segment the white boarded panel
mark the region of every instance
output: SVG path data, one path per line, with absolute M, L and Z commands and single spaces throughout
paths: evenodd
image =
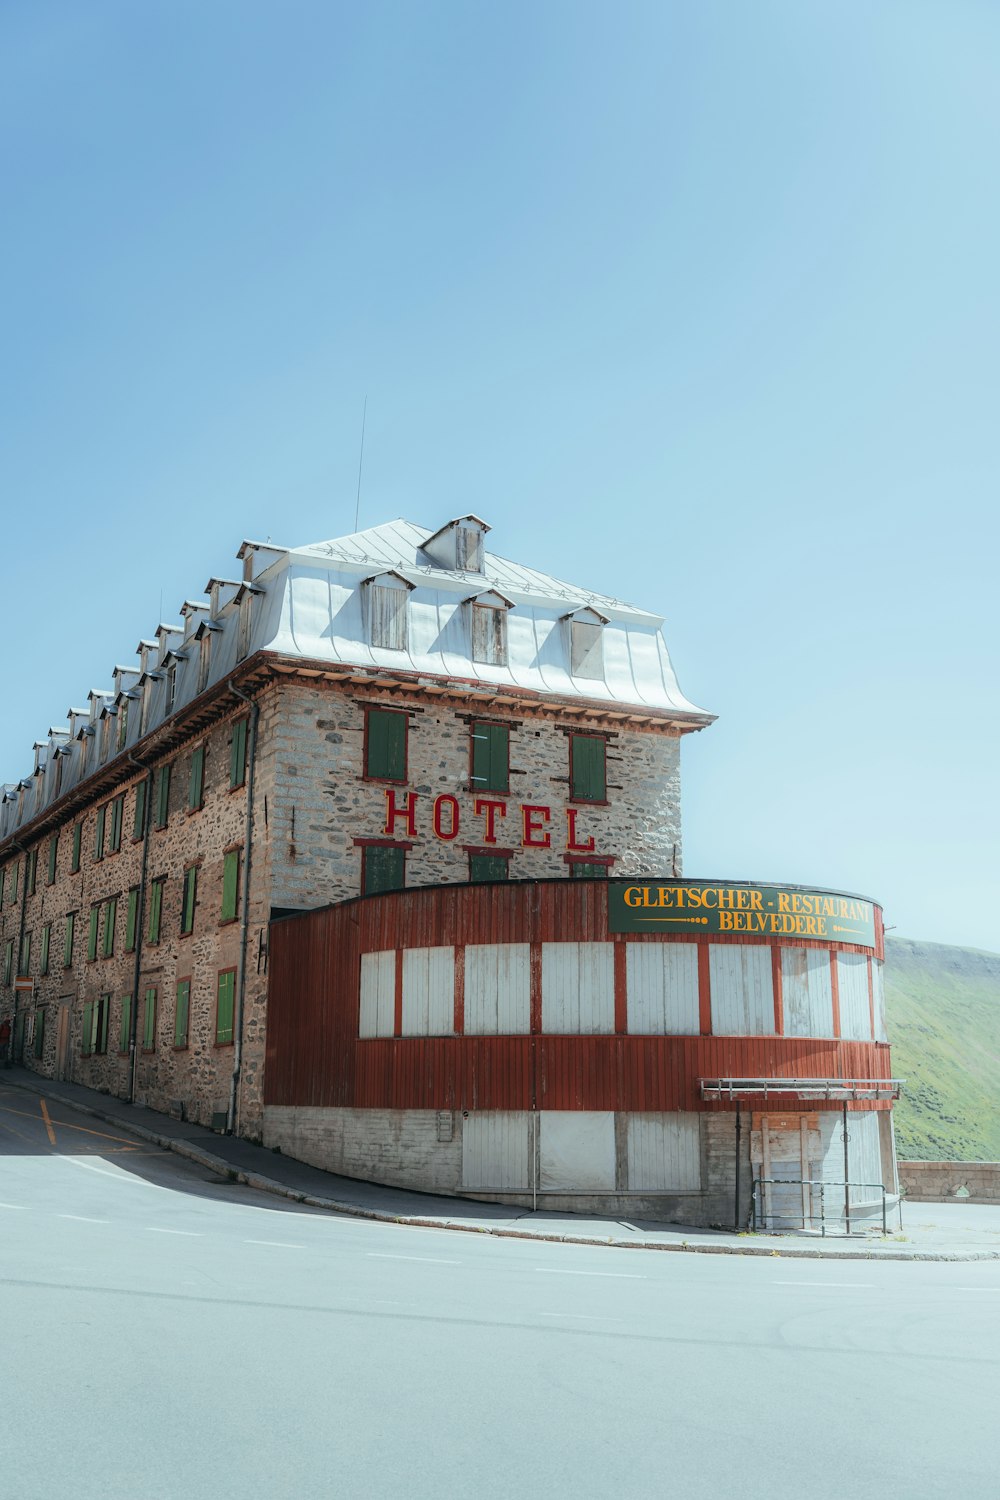
M 833 1036 L 832 976 L 828 949 L 803 947 L 781 948 L 782 988 L 785 1035 L 790 1036 L 824 1038 Z
M 884 1042 L 888 1040 L 887 1031 L 883 963 L 873 958 L 872 965 L 873 993 L 875 1021 L 875 1040 Z
M 663 1114 L 631 1114 L 627 1116 L 628 1142 L 628 1187 L 630 1191 L 698 1191 L 701 1187 L 701 1163 L 699 1117 L 695 1112 Z
M 838 953 L 836 959 L 837 963 L 841 1029 L 841 1039 L 871 1040 L 871 1020 L 869 1002 L 867 960 L 866 955 L 851 953 Z
M 849 1111 L 847 1115 L 848 1129 L 848 1161 L 849 1179 L 852 1183 L 869 1185 L 869 1191 L 851 1192 L 856 1201 L 881 1202 L 877 1186 L 883 1181 L 878 1111 Z M 843 1183 L 845 1162 L 841 1112 L 824 1111 L 820 1113 L 821 1163 L 814 1164 L 813 1175 L 831 1183 Z M 827 1210 L 841 1213 L 843 1206 L 843 1193 L 828 1194 Z
M 540 1186 L 543 1191 L 615 1191 L 615 1150 L 614 1117 L 612 1112 L 544 1111 L 540 1113 Z
M 483 1191 L 520 1191 L 532 1189 L 532 1116 L 527 1112 L 486 1111 L 470 1113 L 463 1123 L 462 1148 L 462 1185 L 465 1189 Z
M 542 1030 L 548 1034 L 614 1034 L 614 970 L 613 947 L 611 943 L 542 943 Z
M 395 949 L 361 955 L 360 1012 L 359 1036 L 363 1038 L 382 1037 L 391 1037 L 394 1033 L 395 993 Z
M 454 947 L 449 946 L 404 950 L 402 982 L 402 1035 L 449 1035 L 454 1033 Z
M 700 1030 L 697 945 L 676 943 L 626 943 L 628 1031 L 633 1034 L 651 1034 L 698 1035 Z
M 736 944 L 709 944 L 712 1032 L 718 1035 L 772 1035 L 774 1030 L 773 984 L 771 950 L 768 946 Z
M 465 992 L 464 1027 L 466 1034 L 527 1034 L 530 1030 L 530 947 L 528 943 L 468 945 L 465 950 Z

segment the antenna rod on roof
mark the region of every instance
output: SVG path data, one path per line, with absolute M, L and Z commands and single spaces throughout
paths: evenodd
M 362 472 L 366 416 L 367 402 L 367 393 L 364 399 L 363 415 L 359 462 L 355 524 L 355 533 L 358 529 L 360 506 L 360 496 Z

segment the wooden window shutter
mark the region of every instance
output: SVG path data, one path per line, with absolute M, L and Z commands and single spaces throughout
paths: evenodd
M 363 894 L 373 894 L 403 888 L 405 883 L 405 850 L 396 847 L 372 845 L 363 849 Z
M 406 757 L 407 715 L 401 712 L 369 709 L 367 715 L 366 776 L 376 779 L 406 781 Z
M 606 742 L 600 737 L 573 733 L 570 738 L 571 772 L 571 795 L 575 800 L 606 802 Z
M 89 916 L 88 945 L 88 960 L 95 960 L 97 955 L 98 936 L 99 906 L 91 906 Z
M 119 1050 L 123 1053 L 129 1050 L 131 1035 L 132 994 L 122 996 L 121 1007 L 120 1036 L 120 1043 Z
M 64 943 L 64 967 L 71 967 L 73 960 L 73 955 L 75 928 L 75 912 L 67 913 Z
M 246 758 L 248 721 L 244 718 L 233 723 L 231 746 L 230 769 L 230 787 L 235 788 L 244 785 L 246 773 Z
M 219 1044 L 231 1043 L 233 1038 L 234 999 L 235 991 L 235 971 L 230 970 L 219 973 L 217 988 L 217 1007 L 216 1040 Z
M 161 828 L 167 827 L 169 808 L 169 799 L 171 772 L 171 764 L 162 765 L 159 773 L 156 827 Z
M 77 823 L 74 827 L 73 834 L 71 868 L 71 872 L 74 873 L 79 871 L 81 863 L 82 823 Z
M 181 933 L 186 934 L 193 932 L 196 900 L 197 867 L 192 866 L 185 870 L 182 901 L 182 912 Z
M 472 726 L 472 790 L 509 791 L 509 726 L 503 725 L 474 722 Z
M 47 879 L 49 886 L 55 882 L 56 876 L 58 845 L 58 834 L 53 834 L 50 839 L 48 853 L 48 870 Z
M 83 1009 L 82 1032 L 82 1043 L 81 1050 L 84 1055 L 89 1055 L 92 1049 L 92 1030 L 94 1006 L 94 1002 L 85 1002 Z
M 113 955 L 117 910 L 117 897 L 112 897 L 105 902 L 105 913 L 102 956 L 109 957 Z
M 137 783 L 133 827 L 133 838 L 140 839 L 143 835 L 145 827 L 145 819 L 147 792 L 147 780 Z
M 183 1047 L 187 1045 L 188 1039 L 188 1024 L 190 993 L 190 980 L 182 980 L 177 982 L 176 995 L 174 1047 Z
M 97 810 L 96 820 L 94 861 L 99 861 L 103 859 L 104 853 L 106 806 L 103 806 Z
M 138 887 L 134 887 L 129 890 L 128 895 L 126 921 L 125 952 L 133 952 L 136 946 L 137 934 L 138 900 L 139 892 Z
M 148 987 L 145 993 L 143 1039 L 143 1049 L 147 1051 L 155 1050 L 155 1017 L 157 992 L 155 987 Z
M 509 878 L 508 860 L 504 857 L 493 855 L 469 855 L 470 880 L 475 883 L 482 882 L 504 881 Z
M 240 852 L 236 850 L 227 853 L 224 858 L 221 921 L 230 921 L 236 919 L 238 902 L 240 865 Z
M 157 944 L 160 940 L 163 888 L 163 880 L 155 880 L 150 887 L 150 909 L 148 935 L 148 941 L 152 944 Z
M 192 811 L 201 808 L 203 800 L 204 768 L 205 748 L 203 744 L 192 751 L 190 774 L 188 808 Z

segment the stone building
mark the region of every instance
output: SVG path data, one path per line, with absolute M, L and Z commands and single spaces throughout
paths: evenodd
M 656 615 L 570 585 L 486 551 L 487 524 L 470 514 L 433 531 L 399 520 L 342 539 L 290 549 L 244 541 L 240 579 L 210 578 L 204 598 L 184 601 L 180 624 L 162 624 L 138 645 L 136 664 L 115 666 L 111 689 L 94 689 L 35 745 L 32 773 L 4 789 L 0 821 L 0 1015 L 13 1016 L 15 1053 L 30 1067 L 255 1138 L 262 1135 L 271 920 L 361 895 L 442 883 L 681 873 L 679 739 L 713 720 L 680 694 Z

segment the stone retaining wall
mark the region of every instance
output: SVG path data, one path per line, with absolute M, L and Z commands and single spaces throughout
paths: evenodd
M 1000 1163 L 980 1162 L 940 1162 L 919 1161 L 898 1163 L 900 1187 L 909 1202 L 925 1202 L 966 1201 L 976 1203 L 1000 1203 Z

